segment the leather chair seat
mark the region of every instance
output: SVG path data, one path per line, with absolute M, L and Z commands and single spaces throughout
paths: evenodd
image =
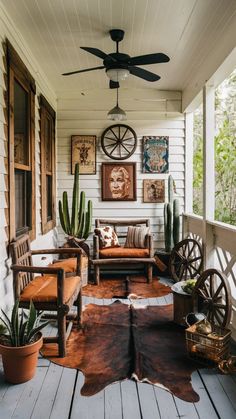
M 45 275 L 43 276 L 37 276 L 25 287 L 20 296 L 20 301 L 22 302 L 31 300 L 34 302 L 43 302 L 56 303 L 58 298 L 57 289 L 57 280 L 55 276 L 51 275 Z M 64 305 L 68 302 L 75 293 L 80 284 L 81 280 L 79 276 L 73 276 L 64 279 Z
M 117 258 L 148 258 L 149 256 L 149 249 L 141 248 L 131 248 L 119 247 L 116 247 L 112 248 L 105 248 L 100 250 L 99 253 L 100 258 L 112 258 L 110 259 Z

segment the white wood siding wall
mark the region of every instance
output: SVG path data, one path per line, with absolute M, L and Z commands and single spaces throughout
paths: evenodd
M 175 180 L 182 211 L 184 204 L 184 189 L 185 181 L 184 177 L 185 127 L 184 115 L 180 113 L 181 105 L 181 94 L 177 92 L 159 92 L 153 89 L 130 91 L 120 91 L 120 106 L 126 111 L 128 118 L 125 124 L 129 125 L 136 131 L 138 138 L 138 144 L 135 154 L 125 161 L 136 162 L 137 172 L 137 201 L 131 202 L 113 202 L 101 200 L 101 162 L 116 162 L 107 157 L 101 149 L 100 137 L 105 128 L 113 124 L 112 121 L 107 121 L 106 116 L 108 110 L 114 106 L 115 94 L 107 89 L 101 96 L 101 101 L 96 100 L 95 96 L 89 97 L 92 93 L 88 92 L 88 97 L 75 97 L 58 100 L 58 122 L 57 126 L 58 148 L 58 157 L 57 174 L 58 186 L 57 193 L 60 200 L 65 189 L 71 199 L 72 193 L 73 177 L 71 173 L 71 135 L 97 135 L 97 175 L 80 175 L 80 188 L 86 192 L 87 199 L 92 199 L 94 208 L 93 215 L 93 228 L 94 226 L 94 219 L 103 217 L 112 218 L 135 218 L 145 217 L 150 218 L 156 248 L 163 245 L 163 204 L 143 203 L 143 179 L 165 179 L 167 198 L 167 182 L 168 174 L 142 174 L 142 136 L 158 135 L 169 136 L 169 164 L 170 172 Z M 64 234 L 59 226 L 59 241 L 63 242 Z M 112 93 L 112 102 L 108 100 Z M 91 246 L 91 235 L 89 241 Z
M 6 88 L 3 75 L 5 70 L 3 60 L 4 54 L 2 44 L 7 37 L 22 59 L 35 79 L 37 90 L 35 100 L 35 143 L 36 181 L 36 239 L 32 244 L 32 248 L 54 247 L 55 241 L 55 232 L 51 231 L 46 235 L 42 236 L 41 229 L 41 222 L 40 181 L 40 153 L 39 130 L 39 111 L 37 98 L 40 93 L 44 94 L 56 111 L 56 99 L 54 94 L 46 82 L 46 77 L 41 72 L 40 68 L 24 42 L 12 23 L 2 12 L 0 15 L 0 308 L 8 309 L 13 301 L 12 275 L 10 269 L 11 261 L 8 257 L 7 252 L 7 236 L 5 230 L 6 225 L 5 210 L 8 204 L 6 200 L 5 192 L 7 191 L 7 179 L 4 158 L 7 157 L 7 145 L 4 130 L 5 119 L 3 110 L 5 105 L 4 100 L 4 92 Z M 46 262 L 38 258 L 35 262 L 41 264 Z

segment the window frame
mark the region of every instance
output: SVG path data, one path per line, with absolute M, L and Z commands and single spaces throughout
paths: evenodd
M 23 231 L 16 235 L 15 202 L 15 169 L 18 169 L 31 172 L 31 207 L 30 211 L 31 217 L 31 228 L 27 232 L 31 240 L 34 240 L 36 235 L 36 215 L 35 176 L 35 100 L 36 86 L 35 81 L 19 56 L 8 40 L 6 42 L 8 78 L 8 117 L 9 125 L 8 132 L 9 136 L 8 141 L 9 193 L 9 240 L 11 241 L 25 232 Z M 28 110 L 27 121 L 28 129 L 29 165 L 26 165 L 15 163 L 14 154 L 14 84 L 15 80 L 20 84 L 23 89 L 28 93 Z
M 56 162 L 55 132 L 56 113 L 43 95 L 39 95 L 40 115 L 40 143 L 41 165 L 41 212 L 42 230 L 42 234 L 45 234 L 51 230 L 56 226 L 56 175 L 55 177 Z M 46 140 L 45 133 L 46 119 L 50 120 L 50 129 L 51 151 L 51 170 L 52 171 L 48 172 L 46 166 L 46 156 L 45 152 L 46 146 Z M 48 207 L 47 202 L 47 176 L 51 176 L 52 179 L 51 184 L 51 210 L 52 218 L 48 221 L 48 215 L 47 211 Z

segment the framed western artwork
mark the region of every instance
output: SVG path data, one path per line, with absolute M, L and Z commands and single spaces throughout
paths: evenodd
M 143 180 L 143 202 L 146 203 L 161 203 L 165 202 L 165 180 L 150 179 L 147 179 Z
M 71 173 L 74 174 L 75 167 L 75 163 L 79 163 L 79 174 L 96 174 L 96 136 L 82 135 L 72 135 L 71 138 Z
M 169 137 L 165 136 L 144 136 L 143 139 L 143 173 L 169 173 Z
M 107 201 L 136 201 L 136 163 L 125 163 L 102 163 L 102 200 Z

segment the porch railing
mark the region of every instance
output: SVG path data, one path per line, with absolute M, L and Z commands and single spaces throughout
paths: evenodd
M 228 279 L 231 290 L 233 303 L 232 327 L 235 340 L 236 338 L 236 227 L 226 224 L 214 221 L 209 221 L 205 220 L 201 217 L 191 214 L 183 214 L 183 237 L 192 237 L 199 241 L 203 245 L 204 259 L 204 269 L 213 267 L 224 272 Z

